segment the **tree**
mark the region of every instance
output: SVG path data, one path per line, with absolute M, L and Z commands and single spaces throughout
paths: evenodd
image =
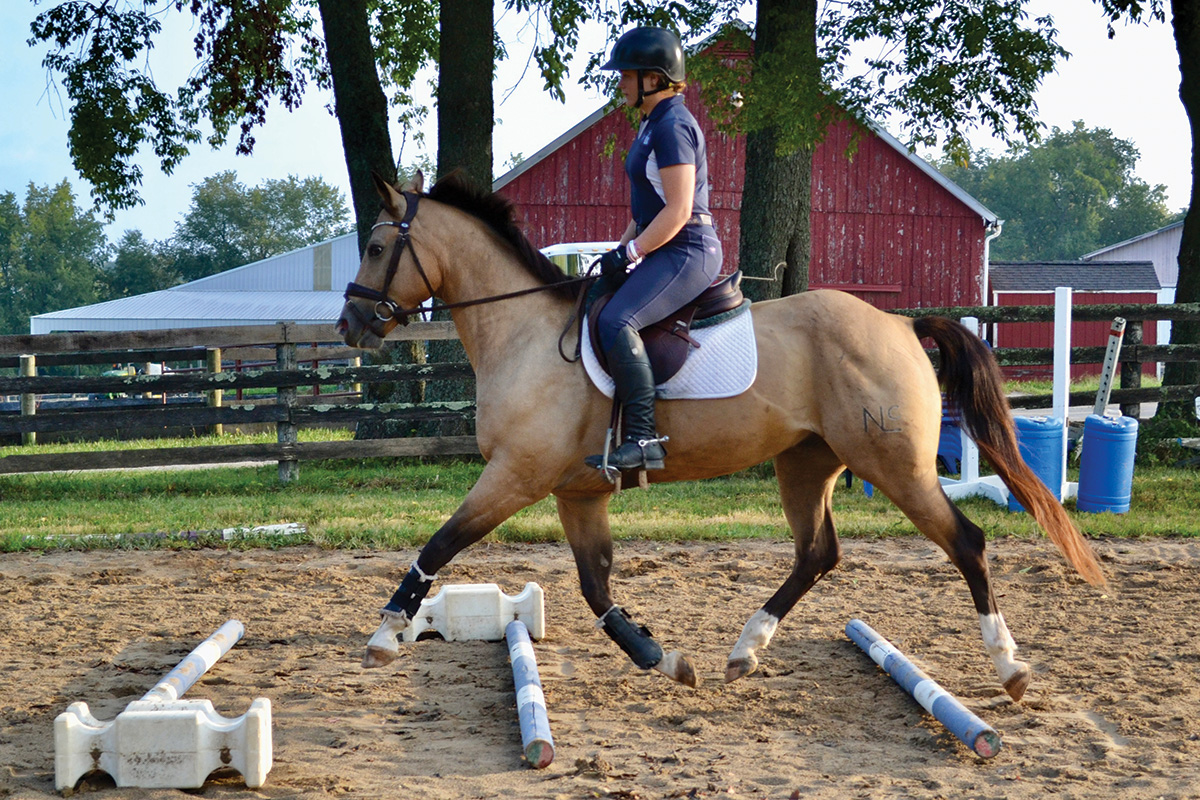
M 966 132 L 982 124 L 1004 141 L 1037 137 L 1039 127 L 1032 95 L 1057 59 L 1065 55 L 1049 17 L 1030 20 L 1024 8 L 1028 0 L 974 0 L 970 2 L 857 0 L 819 5 L 815 0 L 757 0 L 753 57 L 742 65 L 702 65 L 704 96 L 710 108 L 728 107 L 728 98 L 737 94 L 741 107 L 729 113 L 725 128 L 747 134 L 746 184 L 742 202 L 739 265 L 748 275 L 776 278 L 755 283 L 759 299 L 806 289 L 810 239 L 808 173 L 811 152 L 834 122 L 849 118 L 863 125 L 896 117 L 899 131 L 912 145 L 942 145 L 947 154 L 961 160 L 968 154 Z M 798 181 L 803 188 L 791 192 L 780 183 Z M 774 266 L 782 262 L 788 268 L 775 277 Z
M 178 276 L 174 271 L 171 257 L 161 243 L 147 241 L 140 230 L 127 230 L 115 247 L 113 261 L 105 267 L 102 275 L 105 286 L 104 297 L 110 299 L 125 297 L 166 289 L 180 282 Z
M 1200 6 L 1187 0 L 1171 0 L 1172 28 L 1180 65 L 1180 98 L 1188 118 L 1192 142 L 1192 188 L 1188 210 L 1184 219 L 1180 251 L 1178 257 L 1179 273 L 1176 295 L 1177 303 L 1200 303 L 1200 209 L 1196 206 L 1200 195 L 1197 155 L 1200 144 Z M 1113 24 L 1122 20 L 1137 24 L 1165 23 L 1165 2 L 1161 0 L 1095 0 L 1109 21 L 1108 34 L 1110 39 L 1117 35 Z M 1194 435 L 1196 424 L 1194 406 L 1190 399 L 1159 404 L 1154 426 L 1168 435 Z M 1164 368 L 1163 385 L 1192 386 L 1200 383 L 1200 364 L 1194 362 L 1168 362 Z M 1172 326 L 1172 344 L 1200 344 L 1200 321 L 1175 321 Z
M 69 182 L 65 180 L 53 187 L 29 184 L 24 203 L 18 207 L 17 198 L 9 191 L 0 196 L 0 333 L 27 333 L 29 316 L 95 302 L 101 282 L 101 270 L 107 259 L 108 244 L 101 224 L 91 212 L 79 209 Z
M 169 244 L 174 271 L 187 282 L 334 237 L 350 230 L 344 198 L 338 189 L 315 177 L 304 178 L 268 179 L 258 186 L 249 188 L 237 180 L 236 171 L 220 172 L 193 186 L 192 202 Z
M 462 169 L 473 182 L 488 188 L 492 186 L 493 161 L 492 138 L 494 123 L 493 79 L 496 57 L 492 0 L 440 0 L 439 76 L 437 90 L 438 114 L 438 175 L 445 175 L 457 168 Z
M 1171 5 L 1173 30 L 1180 61 L 1180 96 L 1189 121 L 1192 143 L 1192 186 L 1188 211 L 1184 221 L 1180 252 L 1178 257 L 1179 273 L 1175 302 L 1186 303 L 1200 303 L 1200 206 L 1200 177 L 1197 173 L 1197 149 L 1200 145 L 1200 10 L 1195 3 L 1173 0 Z M 1195 385 L 1200 382 L 1200 364 L 1194 362 L 1168 362 L 1164 370 L 1163 385 Z M 1172 344 L 1200 344 L 1200 323 L 1193 321 L 1176 321 L 1172 327 Z M 1178 401 L 1159 405 L 1159 412 L 1163 418 L 1185 420 L 1194 427 L 1195 423 L 1193 402 Z M 1156 0 L 1149 4 L 1149 11 L 1158 21 L 1163 19 L 1162 4 Z M 1128 13 L 1136 20 L 1141 3 L 1118 3 L 1114 1 L 1111 5 L 1129 5 Z
M 431 3 L 400 0 L 319 0 L 317 6 L 325 38 L 318 34 L 310 3 L 290 0 L 115 0 L 103 3 L 60 2 L 38 15 L 31 27 L 30 44 L 50 43 L 43 65 L 60 79 L 71 103 L 69 141 L 75 166 L 90 183 L 98 208 L 123 209 L 141 203 L 137 190 L 142 174 L 134 160 L 142 146 L 151 146 L 164 172 L 169 173 L 201 138 L 199 124 L 206 118 L 214 130 L 207 140 L 214 147 L 225 143 L 237 128 L 237 153 L 252 153 L 256 126 L 261 125 L 273 100 L 291 109 L 298 106 L 309 83 L 332 89 L 360 232 L 368 228 L 378 208 L 370 180 L 372 170 L 394 179 L 395 165 L 387 130 L 387 104 L 376 62 L 391 68 L 384 73 L 403 99 L 418 69 L 431 58 L 436 37 L 426 34 Z M 190 13 L 196 21 L 195 54 L 200 63 L 182 87 L 172 94 L 158 87 L 144 59 L 162 28 L 161 15 L 170 10 Z
M 71 103 L 69 141 L 75 166 L 91 184 L 98 208 L 117 209 L 141 203 L 137 190 L 143 174 L 134 161 L 141 147 L 151 146 L 167 174 L 201 141 L 199 123 L 206 118 L 214 130 L 206 141 L 216 147 L 230 140 L 236 128 L 236 152 L 252 153 L 255 132 L 273 101 L 295 109 L 310 84 L 333 91 L 333 112 L 339 121 L 361 247 L 379 210 L 370 174 L 396 179 L 396 161 L 388 132 L 388 114 L 394 112 L 402 123 L 416 125 L 428 112 L 414 101 L 412 88 L 420 69 L 438 60 L 440 44 L 439 8 L 449 40 L 439 53 L 446 64 L 439 85 L 439 114 L 445 113 L 439 147 L 447 150 L 438 167 L 462 166 L 476 181 L 491 185 L 491 86 L 495 51 L 491 3 L 480 0 L 417 0 L 316 0 L 317 17 L 312 14 L 313 0 L 120 0 L 96 4 L 61 0 L 35 18 L 29 43 L 51 45 L 43 63 L 61 81 Z M 193 45 L 200 65 L 174 94 L 158 86 L 143 59 L 162 30 L 162 16 L 171 10 L 192 15 L 197 31 Z M 543 72 L 555 87 L 563 77 L 549 66 Z M 534 0 L 533 7 L 556 5 L 563 0 Z
M 1072 260 L 1099 248 L 1163 226 L 1172 218 L 1166 206 L 1164 186 L 1149 186 L 1134 173 L 1139 154 L 1132 141 L 1116 138 L 1108 128 L 1088 128 L 1079 120 L 1067 131 L 1056 128 L 1039 144 L 1014 144 L 1005 155 L 995 156 L 986 151 L 974 153 L 966 166 L 947 159 L 937 164 L 940 171 L 1005 220 L 1004 234 L 992 244 L 991 257 L 1000 260 Z

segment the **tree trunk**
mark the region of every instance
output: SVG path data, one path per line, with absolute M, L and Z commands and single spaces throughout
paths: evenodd
M 349 177 L 361 254 L 381 206 L 370 175 L 375 171 L 391 183 L 396 180 L 396 172 L 388 128 L 388 105 L 377 73 L 370 33 L 366 0 L 318 0 L 334 91 L 335 105 Z
M 480 189 L 490 190 L 492 185 L 492 139 L 494 123 L 493 87 L 495 44 L 492 0 L 441 0 L 439 8 L 440 36 L 437 99 L 438 136 L 437 169 L 440 178 L 458 169 Z M 474 383 L 462 381 L 437 381 L 426 386 L 426 399 L 432 401 L 470 400 L 474 397 Z M 430 341 L 427 359 L 432 363 L 467 362 L 465 350 L 459 341 Z M 424 435 L 464 435 L 473 433 L 473 423 L 462 420 L 444 420 Z M 448 312 L 442 312 L 438 318 L 450 319 Z
M 747 281 L 742 287 L 752 299 L 760 301 L 807 290 L 811 247 L 811 197 L 812 149 L 805 148 L 786 154 L 779 153 L 777 135 L 771 128 L 750 133 L 747 137 L 745 178 L 740 216 L 740 242 L 738 266 L 746 276 L 769 279 Z M 812 62 L 816 63 L 816 0 L 758 0 L 754 57 L 757 63 L 785 41 L 804 43 Z M 786 265 L 777 272 L 776 265 Z
M 1181 246 L 1178 258 L 1179 268 L 1176 303 L 1200 302 L 1200 206 L 1196 203 L 1200 195 L 1200 175 L 1196 171 L 1200 149 L 1200 7 L 1188 0 L 1172 0 L 1173 30 L 1180 61 L 1180 96 L 1189 120 L 1192 142 L 1192 189 L 1188 212 L 1183 225 Z M 1200 366 L 1195 362 L 1168 362 L 1164 371 L 1164 385 L 1186 385 L 1200 383 Z M 1172 326 L 1172 344 L 1200 342 L 1200 323 L 1192 321 L 1175 321 Z M 1194 404 L 1189 400 L 1161 404 L 1158 413 L 1162 417 L 1195 421 Z
M 438 138 L 437 166 L 440 178 L 459 168 L 481 188 L 490 190 L 492 183 L 492 165 L 494 42 L 493 5 L 491 0 L 440 0 L 440 21 L 439 72 L 437 95 Z

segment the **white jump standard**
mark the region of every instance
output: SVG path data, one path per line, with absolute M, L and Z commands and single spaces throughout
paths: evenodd
M 218 715 L 209 700 L 184 700 L 178 699 L 244 635 L 244 625 L 231 619 L 201 644 L 139 700 L 130 703 L 114 720 L 103 722 L 92 716 L 85 702 L 74 702 L 55 721 L 55 781 L 57 791 L 71 790 L 85 773 L 96 770 L 110 774 L 117 787 L 199 789 L 212 771 L 227 766 L 243 774 L 247 788 L 262 787 L 272 766 L 271 705 L 267 698 L 255 698 L 246 714 L 231 720 Z

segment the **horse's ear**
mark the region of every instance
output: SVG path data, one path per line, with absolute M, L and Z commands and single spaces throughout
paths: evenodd
M 402 200 L 398 191 L 376 172 L 372 172 L 372 177 L 376 190 L 380 197 L 386 209 L 395 216 L 399 216 L 398 211 L 401 205 Z
M 421 194 L 424 192 L 424 176 L 421 170 L 417 169 L 411 178 L 402 185 L 401 191 L 411 192 Z

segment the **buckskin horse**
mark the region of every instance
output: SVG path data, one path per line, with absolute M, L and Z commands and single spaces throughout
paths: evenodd
M 840 560 L 832 513 L 834 483 L 846 467 L 890 498 L 924 535 L 941 547 L 966 580 L 980 623 L 983 641 L 1007 693 L 1019 701 L 1030 681 L 1031 668 L 1014 657 L 1016 647 L 997 605 L 984 555 L 985 536 L 941 490 L 935 463 L 941 416 L 941 390 L 961 409 L 962 423 L 1001 478 L 1086 581 L 1101 586 L 1106 580 L 1089 546 L 1060 505 L 1021 459 L 998 365 L 984 343 L 955 321 L 937 317 L 911 319 L 882 312 L 848 294 L 821 290 L 751 305 L 760 369 L 747 392 L 725 399 L 659 401 L 658 427 L 671 438 L 665 469 L 646 473 L 650 482 L 683 481 L 729 474 L 773 459 L 784 514 L 794 536 L 795 564 L 780 588 L 746 623 L 726 662 L 727 683 L 752 673 L 781 620 L 811 587 Z M 461 505 L 424 546 L 382 613 L 383 621 L 368 643 L 364 667 L 386 665 L 400 654 L 397 637 L 415 614 L 438 570 L 517 511 L 552 494 L 577 567 L 583 596 L 609 636 L 643 669 L 653 668 L 694 688 L 696 672 L 681 651 L 665 654 L 659 644 L 615 602 L 610 588 L 613 548 L 607 512 L 614 486 L 583 457 L 603 450 L 611 402 L 593 386 L 582 367 L 560 357 L 560 336 L 570 320 L 581 287 L 535 249 L 515 224 L 513 206 L 500 196 L 471 190 L 456 179 L 444 179 L 425 194 L 420 177 L 402 188 L 375 179 L 383 205 L 336 328 L 349 345 L 373 349 L 432 296 L 449 308 L 477 382 L 477 442 L 487 465 Z M 920 343 L 930 338 L 941 352 L 938 375 Z

